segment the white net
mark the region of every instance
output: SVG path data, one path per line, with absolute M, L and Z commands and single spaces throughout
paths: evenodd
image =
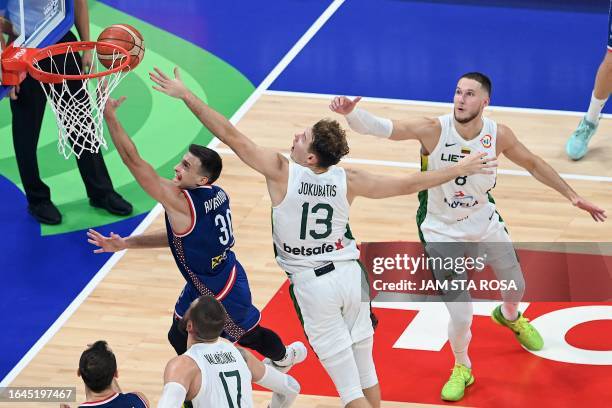
M 101 145 L 106 149 L 107 145 L 103 135 L 103 114 L 104 108 L 110 94 L 128 72 L 118 71 L 106 75 L 88 79 L 64 79 L 59 83 L 41 83 L 44 92 L 55 116 L 59 130 L 58 150 L 67 160 L 73 153 L 78 159 L 84 151 L 95 153 L 99 152 Z M 48 73 L 65 75 L 69 74 L 83 75 L 79 52 L 68 46 L 66 53 L 51 56 L 50 51 L 46 58 L 33 61 L 34 67 Z M 95 47 L 89 52 L 93 53 L 91 72 L 101 72 L 109 70 L 99 62 Z M 122 53 L 114 52 L 112 58 L 112 66 L 119 66 L 119 60 L 125 57 Z

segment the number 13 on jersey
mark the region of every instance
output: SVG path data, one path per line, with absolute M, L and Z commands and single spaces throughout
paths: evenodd
M 306 239 L 308 219 L 309 215 L 312 214 L 316 215 L 315 222 L 315 228 L 308 231 L 308 234 L 314 239 L 323 239 L 329 236 L 332 231 L 332 226 L 333 208 L 328 203 L 319 203 L 310 208 L 310 203 L 306 202 L 302 204 L 302 212 L 300 234 L 300 239 L 304 240 Z M 318 228 L 316 226 L 324 226 Z

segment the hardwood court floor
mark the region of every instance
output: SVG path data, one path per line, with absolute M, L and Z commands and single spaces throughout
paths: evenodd
M 99 339 L 107 340 L 117 355 L 119 367 L 119 381 L 124 391 L 137 390 L 144 392 L 156 407 L 162 386 L 163 367 L 174 354 L 166 340 L 175 300 L 184 284 L 168 249 L 128 251 L 81 306 L 14 381 L 12 386 L 77 386 L 77 401 L 84 401 L 83 384 L 76 376 L 79 356 L 85 345 Z M 245 166 L 233 154 L 223 154 L 224 170 L 219 183 L 230 194 L 236 242 L 236 253 L 248 272 L 255 304 L 262 309 L 286 278 L 274 261 L 271 242 L 270 204 L 263 178 Z M 529 177 L 501 174 L 493 194 L 515 241 L 612 241 L 612 221 L 598 225 L 586 214 L 574 208 L 562 197 Z M 526 145 L 549 162 L 560 172 L 611 177 L 612 144 L 606 136 L 612 133 L 612 121 L 603 120 L 590 156 L 575 164 L 566 159 L 563 146 L 567 136 L 578 122 L 579 118 L 554 115 L 498 112 L 490 112 L 489 116 L 510 126 Z M 286 151 L 290 148 L 293 135 L 322 117 L 336 117 L 327 108 L 329 100 L 264 94 L 237 126 L 259 144 Z M 351 229 L 359 241 L 418 240 L 414 218 L 417 206 L 416 196 L 380 200 L 357 199 L 352 207 Z M 390 142 L 351 133 L 349 158 L 409 162 L 419 162 L 417 142 Z M 362 106 L 384 116 L 399 118 L 423 115 L 433 116 L 445 113 L 449 108 L 443 108 L 362 102 Z M 569 182 L 584 197 L 612 210 L 612 190 L 610 181 L 592 181 L 574 180 Z M 300 396 L 295 406 L 299 408 L 341 406 L 337 397 Z M 393 175 L 412 173 L 417 170 L 390 166 L 355 164 L 378 174 Z M 270 394 L 256 391 L 256 406 L 265 407 Z M 164 228 L 163 216 L 159 215 L 149 230 Z M 385 407 L 414 407 L 423 405 L 388 402 Z M 500 161 L 500 169 L 517 169 L 506 158 Z M 24 403 L 19 403 L 20 408 L 29 407 Z

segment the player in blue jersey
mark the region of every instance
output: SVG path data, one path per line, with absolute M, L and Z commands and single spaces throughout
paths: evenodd
M 169 246 L 186 284 L 177 302 L 171 328 L 168 337 L 177 354 L 183 354 L 187 347 L 187 333 L 180 329 L 179 323 L 192 301 L 203 295 L 210 295 L 222 303 L 227 312 L 223 337 L 255 350 L 270 360 L 282 371 L 287 371 L 292 365 L 305 359 L 307 351 L 303 343 L 297 341 L 286 347 L 276 333 L 259 325 L 260 312 L 252 303 L 250 290 L 246 274 L 231 248 L 234 244 L 229 198 L 223 189 L 213 184 L 221 174 L 222 164 L 220 156 L 213 150 L 193 143 L 175 168 L 175 177 L 171 180 L 159 176 L 150 164 L 143 160 L 116 116 L 116 110 L 126 98 L 122 96 L 119 100 L 109 99 L 104 114 L 112 139 L 121 158 L 143 189 L 153 198 L 162 204 L 165 210 L 166 228 L 160 231 L 124 238 L 112 233 L 106 237 L 93 230 L 88 231 L 89 242 L 100 247 L 93 252 L 114 252 L 128 248 L 152 248 Z
M 118 373 L 116 359 L 114 354 L 105 341 L 100 340 L 91 345 L 82 353 L 79 363 L 78 374 L 82 379 L 85 385 L 86 397 L 86 401 L 78 406 L 80 407 L 117 408 L 149 408 L 149 403 L 146 397 L 140 392 L 122 393 L 117 381 Z M 61 408 L 71 408 L 66 404 L 61 404 Z
M 571 135 L 566 144 L 566 154 L 573 160 L 579 160 L 587 154 L 589 142 L 596 132 L 601 117 L 601 113 L 612 91 L 612 0 L 610 0 L 609 10 L 608 29 L 607 51 L 602 61 L 599 66 L 595 79 L 594 87 L 587 112 L 580 122 L 577 128 Z

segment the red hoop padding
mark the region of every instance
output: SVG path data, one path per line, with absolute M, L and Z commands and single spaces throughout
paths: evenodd
M 87 41 L 87 42 L 73 42 L 61 43 L 40 49 L 32 48 L 24 48 L 8 47 L 2 55 L 3 85 L 17 85 L 24 79 L 26 70 L 33 78 L 44 83 L 60 83 L 66 80 L 82 80 L 103 77 L 119 71 L 128 70 L 131 56 L 129 52 L 123 48 L 112 43 Z M 119 54 L 124 56 L 120 65 L 111 69 L 92 73 L 76 75 L 69 75 L 47 72 L 37 68 L 34 64 L 44 59 L 69 52 L 78 52 L 95 49 L 98 45 L 111 48 Z

